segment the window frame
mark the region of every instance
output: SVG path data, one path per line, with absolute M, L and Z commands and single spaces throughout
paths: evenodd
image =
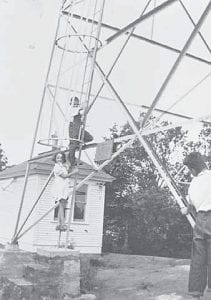
M 72 217 L 72 222 L 75 223 L 83 224 L 86 223 L 87 219 L 87 199 L 89 187 L 89 184 L 83 184 L 81 188 L 84 188 L 84 186 L 86 190 L 85 191 L 84 211 L 84 218 L 82 219 L 74 219 L 75 207 L 75 205 L 77 201 L 76 200 L 76 196 L 75 199 L 73 208 Z M 81 191 L 79 191 L 80 190 L 76 191 L 76 195 L 78 191 L 79 192 Z
M 58 206 L 54 208 L 53 213 L 53 219 L 56 223 L 58 220 L 58 214 L 59 206 Z M 64 210 L 65 218 L 65 222 L 68 216 L 67 212 L 69 209 L 67 204 Z M 59 203 L 57 202 L 59 201 L 55 201 L 55 204 Z
M 76 197 L 75 199 L 73 207 L 72 216 L 72 223 L 85 224 L 87 220 L 87 215 L 86 217 L 87 211 L 87 199 L 89 187 L 89 184 L 82 184 L 84 185 L 80 188 L 84 188 L 84 186 L 86 190 L 85 190 L 84 213 L 84 218 L 82 219 L 74 219 L 74 215 L 75 209 Z M 59 206 L 57 206 L 53 211 L 53 222 L 58 222 L 58 212 Z M 67 212 L 70 208 L 68 204 L 67 203 L 65 210 L 65 222 L 68 222 L 67 217 L 68 219 L 68 214 Z M 55 204 L 59 202 L 57 201 L 55 201 Z M 81 191 L 77 190 L 76 193 Z

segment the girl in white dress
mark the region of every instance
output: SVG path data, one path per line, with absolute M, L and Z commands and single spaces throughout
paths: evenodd
M 58 224 L 56 228 L 58 230 L 66 230 L 67 228 L 65 224 L 65 209 L 70 191 L 71 189 L 69 179 L 72 175 L 74 175 L 79 171 L 76 169 L 72 171 L 73 172 L 68 173 L 68 167 L 66 163 L 66 157 L 64 152 L 58 152 L 53 158 L 54 163 L 55 161 L 55 165 L 53 171 L 54 175 L 54 179 L 52 191 L 55 201 L 59 201 L 58 218 Z

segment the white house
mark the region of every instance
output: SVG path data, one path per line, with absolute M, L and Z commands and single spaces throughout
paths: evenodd
M 101 253 L 102 244 L 104 211 L 105 189 L 105 184 L 112 181 L 114 178 L 102 171 L 97 173 L 84 185 L 77 191 L 73 214 L 73 219 L 70 229 L 70 241 L 74 248 L 82 253 Z M 23 187 L 26 166 L 26 162 L 8 168 L 0 173 L 0 243 L 5 243 L 10 241 L 13 236 Z M 57 222 L 57 212 L 55 208 L 41 221 L 19 239 L 19 248 L 30 251 L 36 251 L 36 248 L 47 247 L 53 247 L 58 244 L 59 232 L 55 230 Z M 21 217 L 19 228 L 23 223 L 28 213 L 31 209 L 48 177 L 54 165 L 51 157 L 43 158 L 37 158 L 31 165 L 25 197 Z M 53 199 L 51 195 L 51 190 L 52 180 L 51 180 L 34 210 L 24 227 L 22 232 L 26 230 L 54 205 Z M 78 180 L 80 181 L 93 171 L 92 167 L 88 163 L 82 162 L 79 168 Z M 66 236 L 66 232 L 61 232 L 61 244 L 65 242 Z M 69 211 L 67 206 L 67 217 Z

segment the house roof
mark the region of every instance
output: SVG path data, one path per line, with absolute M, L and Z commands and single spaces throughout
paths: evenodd
M 54 164 L 52 160 L 52 155 L 49 157 L 39 157 L 38 155 L 37 159 L 32 161 L 30 165 L 30 168 L 29 175 L 41 174 L 45 175 L 49 175 L 53 168 Z M 24 162 L 7 168 L 4 171 L 0 172 L 0 180 L 5 179 L 24 176 L 26 171 L 27 161 Z M 88 175 L 94 170 L 92 166 L 82 161 L 81 162 L 79 166 L 79 177 L 85 178 Z M 92 178 L 93 180 L 97 180 L 105 182 L 110 182 L 114 180 L 115 179 L 111 175 L 107 174 L 103 171 L 98 171 Z

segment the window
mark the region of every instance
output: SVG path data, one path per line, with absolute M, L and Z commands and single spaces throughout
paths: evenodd
M 86 185 L 84 185 L 76 191 L 75 203 L 74 208 L 74 215 L 73 220 L 76 221 L 81 222 L 85 221 L 85 212 L 86 208 L 87 190 L 88 186 Z
M 58 220 L 58 216 L 59 206 L 57 206 L 54 210 L 54 221 Z M 65 206 L 64 215 L 65 213 L 65 219 L 67 215 L 67 209 Z M 59 202 L 57 201 L 55 201 L 55 204 Z
M 85 220 L 85 214 L 86 204 L 87 192 L 88 186 L 86 185 L 84 185 L 76 191 L 75 203 L 74 208 L 74 215 L 73 220 L 77 222 L 84 222 Z M 56 207 L 54 210 L 54 221 L 57 221 L 58 219 L 58 213 L 59 207 Z M 67 208 L 65 208 L 65 214 L 66 220 L 68 217 L 68 213 L 66 213 L 70 210 Z M 56 200 L 55 205 L 57 202 Z
M 54 210 L 54 220 L 57 220 L 58 218 L 58 214 L 59 206 L 57 206 Z M 55 201 L 55 205 L 57 202 L 58 201 Z

